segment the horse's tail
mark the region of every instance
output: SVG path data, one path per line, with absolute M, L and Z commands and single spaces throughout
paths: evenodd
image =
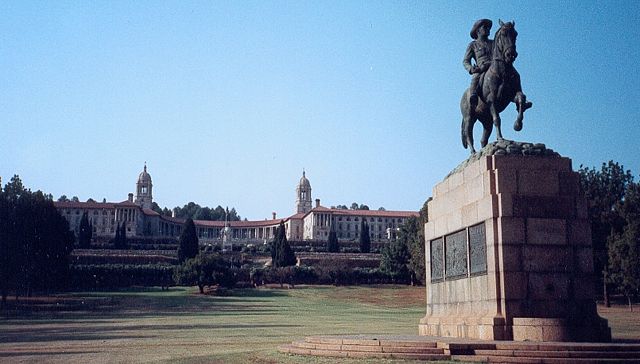
M 460 106 L 462 115 L 463 116 L 462 120 L 461 129 L 461 138 L 463 147 L 466 149 L 468 148 L 466 129 L 467 129 L 465 123 L 466 116 L 466 111 L 470 106 L 468 103 L 468 99 L 467 95 L 468 91 L 465 91 L 460 102 Z
M 468 148 L 467 139 L 465 131 L 466 130 L 464 117 L 463 117 L 461 128 L 461 138 L 463 147 L 466 149 Z

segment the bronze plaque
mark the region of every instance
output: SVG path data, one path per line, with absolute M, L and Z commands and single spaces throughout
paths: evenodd
M 445 275 L 446 279 L 463 278 L 467 276 L 468 269 L 467 268 L 467 234 L 465 230 L 448 235 L 445 238 Z
M 486 240 L 485 224 L 482 223 L 477 225 L 469 227 L 470 272 L 471 275 L 487 274 Z
M 431 282 L 437 282 L 442 281 L 444 277 L 443 246 L 443 238 L 439 238 L 430 242 L 431 276 Z

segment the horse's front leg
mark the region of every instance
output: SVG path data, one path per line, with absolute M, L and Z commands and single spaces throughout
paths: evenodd
M 501 119 L 496 109 L 495 104 L 494 102 L 490 102 L 489 107 L 493 122 L 496 128 L 497 134 L 497 140 L 499 141 L 503 140 L 503 137 L 501 131 Z
M 526 101 L 526 96 L 520 91 L 516 93 L 513 101 L 516 105 L 518 111 L 518 115 L 514 124 L 514 130 L 519 131 L 522 129 L 524 112 L 526 110 L 532 106 L 532 103 Z

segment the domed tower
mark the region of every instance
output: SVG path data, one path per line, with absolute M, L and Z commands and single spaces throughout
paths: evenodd
M 297 213 L 306 213 L 312 209 L 311 188 L 309 180 L 305 177 L 305 172 L 303 169 L 303 174 L 296 189 L 297 196 L 296 199 L 296 205 Z
M 143 208 L 152 209 L 152 183 L 151 176 L 147 172 L 147 167 L 145 162 L 144 169 L 140 174 L 137 181 L 136 186 L 136 194 L 135 203 Z

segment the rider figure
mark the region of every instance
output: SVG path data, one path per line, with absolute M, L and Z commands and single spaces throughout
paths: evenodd
M 478 84 L 481 74 L 488 70 L 491 64 L 492 56 L 493 40 L 488 38 L 492 25 L 492 21 L 488 19 L 479 19 L 473 26 L 470 32 L 470 36 L 474 39 L 468 46 L 464 56 L 463 63 L 466 70 L 472 75 L 472 79 L 470 87 L 470 95 L 469 99 L 472 111 L 477 106 L 478 98 Z M 475 64 L 470 63 L 473 58 L 475 60 Z

